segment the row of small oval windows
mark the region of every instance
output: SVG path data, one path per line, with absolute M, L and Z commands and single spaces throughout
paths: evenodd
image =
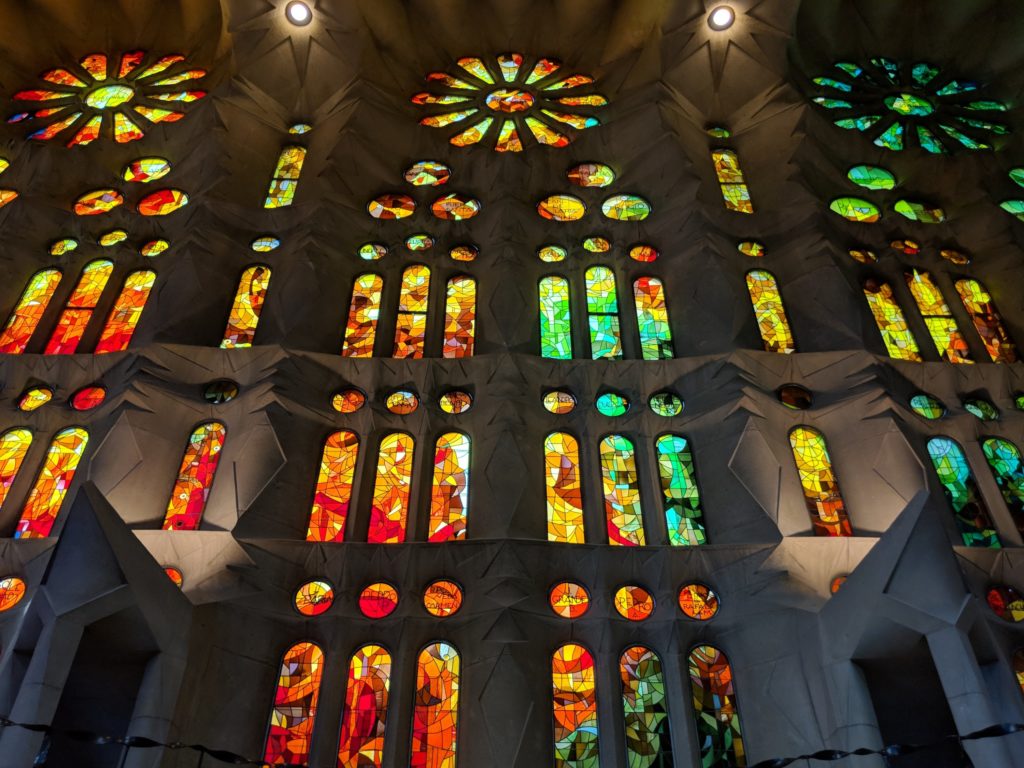
M 55 388 L 48 385 L 35 385 L 28 388 L 17 398 L 16 405 L 19 410 L 25 412 L 34 411 L 52 402 L 55 396 Z M 88 411 L 100 406 L 106 399 L 106 388 L 97 384 L 92 384 L 75 391 L 68 400 L 70 407 L 77 411 Z M 234 399 L 239 391 L 238 384 L 229 380 L 217 380 L 204 386 L 204 399 L 213 404 L 220 404 Z
M 948 410 L 943 402 L 931 395 L 919 392 L 910 397 L 909 404 L 914 412 L 925 419 L 934 420 L 942 418 L 948 414 Z M 798 410 L 803 410 L 812 406 L 813 398 L 811 392 L 797 384 L 789 384 L 780 388 L 777 393 L 781 402 L 788 407 Z M 994 421 L 1000 418 L 999 410 L 989 401 L 983 398 L 974 397 L 961 400 L 964 409 L 982 421 Z M 1019 410 L 1024 410 L 1024 395 L 1015 395 L 1015 407 Z

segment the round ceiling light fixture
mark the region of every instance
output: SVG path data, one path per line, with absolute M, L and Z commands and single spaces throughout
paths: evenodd
M 300 0 L 293 0 L 286 5 L 285 12 L 286 16 L 291 23 L 297 26 L 304 26 L 310 23 L 312 19 L 312 11 L 308 5 Z
M 722 31 L 732 26 L 735 20 L 735 11 L 730 7 L 726 5 L 715 7 L 708 16 L 708 24 L 714 31 Z

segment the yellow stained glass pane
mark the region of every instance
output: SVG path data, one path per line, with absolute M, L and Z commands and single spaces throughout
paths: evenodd
M 396 326 L 394 358 L 423 358 L 424 350 L 430 280 L 430 269 L 423 265 L 412 265 L 403 272 Z
M 401 543 L 405 540 L 406 534 L 413 463 L 414 439 L 405 433 L 392 433 L 382 438 L 379 449 L 368 536 L 368 543 Z
M 600 456 L 609 545 L 644 546 L 645 540 L 639 484 L 633 443 L 621 435 L 611 435 L 601 440 Z
M 428 537 L 429 542 L 440 542 L 465 538 L 469 506 L 470 438 L 463 434 L 454 432 L 442 435 L 437 441 L 434 453 L 434 464 Z
M 0 353 L 9 354 L 20 354 L 24 352 L 62 278 L 62 273 L 56 269 L 45 269 L 33 275 L 8 320 L 0 337 Z
M 283 148 L 280 155 L 269 187 L 267 196 L 263 208 L 271 209 L 290 206 L 293 202 L 306 154 L 306 147 L 292 145 Z
M 476 280 L 470 277 L 460 276 L 449 279 L 446 295 L 446 309 L 443 348 L 443 358 L 460 358 L 473 356 L 475 341 L 476 307 Z
M 717 149 L 712 151 L 712 155 L 716 176 L 720 184 L 726 208 L 733 211 L 749 214 L 753 214 L 754 210 L 750 196 L 739 162 L 737 154 L 733 150 Z
M 938 352 L 943 359 L 955 363 L 972 363 L 966 340 L 960 332 L 956 322 L 938 287 L 927 272 L 914 269 L 904 273 L 906 282 L 924 320 Z
M 886 283 L 865 283 L 864 293 L 889 355 L 895 359 L 918 362 L 922 360 L 916 340 L 906 321 L 904 314 L 895 299 L 891 286 Z
M 351 500 L 354 475 L 358 456 L 359 442 L 357 435 L 347 429 L 332 433 L 325 441 L 306 539 L 319 542 L 330 541 L 335 542 L 344 540 L 345 528 Z
M 16 478 L 26 454 L 32 442 L 32 433 L 28 429 L 16 428 L 4 432 L 0 439 L 0 507 L 2 507 L 11 486 Z
M 852 536 L 853 533 L 834 472 L 824 436 L 815 429 L 801 426 L 791 430 L 790 441 L 807 508 L 811 517 L 814 533 L 819 536 Z
M 568 433 L 554 432 L 546 438 L 544 444 L 546 476 L 546 496 L 548 540 L 562 543 L 581 544 L 585 543 L 578 441 Z
M 354 283 L 352 295 L 341 355 L 345 357 L 367 358 L 372 357 L 383 289 L 383 280 L 379 275 L 368 273 L 357 276 Z
M 772 274 L 763 270 L 754 270 L 746 274 L 746 282 L 760 333 L 767 351 L 788 354 L 796 351 L 795 343 L 776 280 Z
M 271 269 L 264 265 L 254 265 L 243 272 L 231 310 L 221 347 L 225 349 L 251 347 L 266 297 L 271 276 Z
M 87 431 L 79 427 L 71 427 L 56 434 L 48 450 L 42 466 L 23 508 L 15 533 L 13 538 L 44 538 L 49 536 L 56 521 L 66 494 L 71 485 L 89 438 Z

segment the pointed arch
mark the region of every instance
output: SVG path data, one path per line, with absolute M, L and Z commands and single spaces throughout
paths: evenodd
M 589 768 L 598 766 L 599 754 L 599 732 L 594 661 L 590 652 L 580 644 L 568 643 L 558 648 L 552 656 L 552 676 L 555 768 Z
M 397 318 L 394 350 L 393 357 L 398 358 L 422 358 L 424 353 L 431 273 L 426 265 L 412 265 L 403 270 Z
M 163 530 L 195 530 L 199 528 L 208 497 L 212 487 L 226 435 L 226 427 L 222 423 L 214 421 L 201 424 L 194 429 L 189 438 L 169 501 L 163 525 Z
M 368 644 L 358 649 L 351 657 L 348 672 L 345 701 L 340 730 L 337 768 L 380 768 L 382 764 L 387 721 L 392 660 L 391 654 L 380 645 Z
M 668 717 L 666 688 L 660 659 L 656 653 L 644 646 L 633 646 L 625 650 L 619 659 L 619 671 L 622 684 L 622 696 L 625 724 L 627 763 L 628 768 L 654 768 L 658 766 L 672 766 L 673 756 Z
M 431 543 L 465 538 L 469 510 L 471 441 L 467 435 L 457 432 L 440 435 L 435 445 L 428 538 Z
M 97 260 L 85 265 L 79 280 L 70 297 L 44 350 L 44 354 L 71 354 L 75 353 L 83 335 L 113 271 L 113 262 L 106 260 Z
M 366 358 L 372 357 L 373 353 L 383 288 L 383 278 L 378 274 L 366 273 L 356 276 L 353 286 L 349 313 L 341 353 L 343 357 Z
M 725 654 L 712 645 L 699 645 L 689 653 L 688 661 L 695 720 L 700 748 L 700 765 L 705 766 L 727 765 L 741 768 L 746 765 L 746 757 L 731 666 Z
M 640 277 L 633 283 L 635 305 L 640 339 L 642 356 L 644 360 L 670 359 L 674 357 L 671 328 L 663 283 L 660 279 L 652 277 Z
M 351 500 L 354 476 L 359 450 L 359 437 L 351 430 L 340 430 L 328 436 L 324 445 L 306 539 L 315 542 L 339 542 L 344 540 L 345 528 Z
M 252 347 L 269 286 L 272 271 L 267 265 L 257 264 L 247 268 L 242 274 L 229 316 L 223 339 L 220 345 L 224 349 Z
M 579 446 L 575 437 L 565 432 L 555 432 L 548 435 L 544 440 L 547 523 L 548 541 L 576 544 L 585 544 L 580 467 Z
M 667 530 L 670 546 L 694 546 L 708 543 L 704 524 L 700 492 L 697 483 L 693 456 L 688 440 L 680 435 L 666 434 L 657 438 L 655 442 L 661 486 L 664 500 Z
M 623 357 L 615 275 L 611 269 L 605 266 L 598 265 L 589 268 L 585 274 L 585 284 L 592 359 L 619 359 Z
M 916 339 L 908 325 L 904 314 L 895 297 L 892 287 L 888 284 L 868 279 L 863 285 L 864 294 L 889 356 L 894 359 L 918 362 L 923 362 Z
M 569 289 L 569 284 L 566 278 L 556 275 L 550 275 L 541 278 L 538 284 L 541 356 L 545 358 L 563 360 L 572 359 L 573 354 Z
M 30 493 L 23 507 L 14 538 L 44 538 L 50 535 L 87 445 L 89 437 L 88 432 L 80 427 L 70 427 L 59 432 L 54 436 Z
M 62 278 L 62 272 L 57 269 L 44 269 L 34 274 L 30 279 L 17 304 L 11 313 L 0 337 L 0 354 L 22 354 L 33 336 Z
M 309 642 L 299 642 L 288 649 L 283 656 L 270 717 L 264 752 L 264 762 L 270 766 L 291 766 L 306 765 L 309 760 L 313 729 L 317 710 L 324 659 L 323 651 L 316 644 Z
M 443 640 L 426 646 L 418 656 L 415 701 L 412 730 L 411 766 L 433 768 L 455 768 L 458 730 L 458 717 L 460 685 L 460 656 L 455 647 Z
M 128 274 L 122 289 L 111 310 L 96 346 L 95 353 L 99 354 L 123 351 L 127 349 L 147 303 L 156 279 L 156 273 L 150 270 L 142 270 Z
M 403 543 L 406 536 L 415 443 L 411 436 L 405 433 L 391 433 L 383 437 L 379 446 L 376 475 L 368 536 L 368 543 Z
M 819 430 L 805 426 L 799 426 L 791 430 L 789 437 L 807 508 L 811 518 L 814 533 L 819 536 L 853 536 L 852 529 L 838 485 L 824 436 Z
M 746 274 L 746 282 L 759 329 L 766 351 L 787 354 L 796 352 L 795 342 L 776 279 L 771 273 L 765 270 L 752 270 Z
M 477 284 L 474 278 L 465 275 L 453 277 L 448 281 L 446 293 L 444 336 L 442 353 L 444 358 L 461 358 L 473 356 L 475 344 L 475 328 L 477 312 Z
M 600 453 L 609 545 L 645 546 L 645 539 L 640 491 L 633 442 L 621 435 L 610 435 L 601 441 Z
M 962 448 L 956 441 L 944 436 L 938 436 L 928 440 L 927 449 L 933 466 L 954 514 L 957 527 L 966 546 L 989 547 L 1001 547 L 1000 539 L 992 523 L 989 511 L 980 492 Z

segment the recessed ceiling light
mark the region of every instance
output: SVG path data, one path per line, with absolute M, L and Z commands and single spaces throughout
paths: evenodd
M 304 26 L 310 23 L 312 19 L 312 12 L 308 5 L 300 0 L 293 0 L 287 4 L 285 10 L 286 16 L 291 23 L 297 26 Z
M 708 19 L 708 23 L 711 28 L 716 31 L 721 31 L 730 28 L 735 20 L 735 12 L 731 7 L 723 5 L 717 7 L 710 12 Z

